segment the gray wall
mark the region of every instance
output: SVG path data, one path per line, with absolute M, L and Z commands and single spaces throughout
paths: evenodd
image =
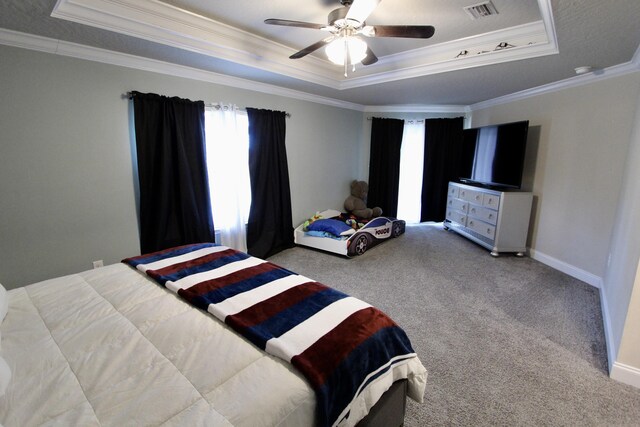
M 620 363 L 638 368 L 635 380 L 636 386 L 640 387 L 640 350 L 640 237 L 640 173 L 640 95 L 637 101 L 634 127 L 624 169 L 624 178 L 610 248 L 609 260 L 604 282 L 604 289 L 607 305 L 611 307 L 609 316 L 613 333 L 612 341 L 613 347 L 617 352 L 613 357 Z M 615 378 L 617 374 L 613 369 L 610 374 Z
M 131 90 L 216 102 L 287 111 L 293 115 L 287 122 L 287 147 L 292 196 L 294 225 L 318 210 L 341 206 L 348 193 L 350 180 L 357 178 L 362 136 L 361 112 L 203 82 L 4 46 L 0 46 L 0 91 L 3 95 L 0 112 L 0 282 L 8 288 L 25 285 L 39 280 L 89 269 L 93 260 L 103 259 L 108 264 L 139 253 L 138 227 L 135 203 L 130 128 L 130 103 L 121 95 Z
M 637 342 L 640 335 L 640 326 L 629 321 L 640 312 L 638 303 L 630 305 L 640 250 L 638 237 L 640 212 L 638 185 L 640 160 L 640 116 L 636 112 L 640 107 L 640 73 L 610 78 L 593 83 L 473 111 L 473 126 L 528 119 L 537 132 L 537 156 L 527 160 L 536 164 L 531 188 L 537 201 L 534 207 L 529 245 L 534 252 L 555 264 L 590 273 L 602 285 L 603 312 L 609 348 L 610 362 L 616 362 L 623 335 L 629 337 L 630 342 Z M 637 347 L 624 355 L 622 362 L 640 370 L 640 354 Z
M 633 127 L 637 97 L 640 90 L 640 73 L 607 79 L 596 83 L 570 88 L 484 109 L 474 110 L 472 114 L 472 127 L 528 119 L 537 137 L 536 157 L 526 159 L 536 165 L 531 187 L 536 199 L 530 235 L 530 246 L 535 252 L 575 267 L 602 279 L 605 272 L 611 236 L 623 178 L 623 172 Z

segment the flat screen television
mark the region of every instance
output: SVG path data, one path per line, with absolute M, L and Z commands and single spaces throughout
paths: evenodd
M 491 188 L 504 189 L 520 189 L 522 182 L 528 127 L 528 121 L 515 122 L 469 129 L 464 130 L 464 136 L 461 157 L 460 181 L 471 184 L 475 184 Z

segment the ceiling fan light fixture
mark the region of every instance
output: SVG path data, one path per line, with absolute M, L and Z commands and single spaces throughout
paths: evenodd
M 330 61 L 338 65 L 345 65 L 345 53 L 348 52 L 349 58 L 349 64 L 354 64 L 359 63 L 367 56 L 367 44 L 362 40 L 356 37 L 348 37 L 341 37 L 336 39 L 326 46 L 325 51 Z

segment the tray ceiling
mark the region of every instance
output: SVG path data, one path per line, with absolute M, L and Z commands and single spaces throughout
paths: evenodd
M 369 24 L 426 24 L 435 26 L 437 35 L 427 40 L 397 39 L 366 39 L 369 45 L 379 57 L 378 63 L 367 66 L 358 65 L 356 70 L 345 77 L 341 68 L 329 62 L 321 50 L 306 58 L 295 60 L 287 58 L 296 51 L 325 37 L 324 33 L 317 30 L 269 26 L 263 23 L 264 19 L 275 16 L 310 22 L 325 23 L 327 14 L 339 3 L 329 5 L 325 2 L 309 2 L 302 8 L 301 3 L 288 1 L 260 2 L 241 0 L 230 2 L 207 2 L 200 0 L 59 0 L 52 12 L 52 16 L 156 42 L 340 90 L 445 72 L 465 68 L 487 65 L 557 53 L 553 20 L 549 5 L 543 0 L 523 0 L 516 3 L 505 0 L 493 0 L 499 11 L 496 15 L 473 20 L 464 12 L 465 0 L 432 0 L 428 8 L 423 1 L 383 1 L 368 19 Z M 431 14 L 430 9 L 440 11 Z
M 83 50 L 97 49 L 96 58 L 106 52 L 185 67 L 193 74 L 202 73 L 244 81 L 362 106 L 468 105 L 575 77 L 574 67 L 593 66 L 592 75 L 621 64 L 637 66 L 640 60 L 633 58 L 640 43 L 640 2 L 636 0 L 599 1 L 521 0 L 492 0 L 499 14 L 473 21 L 464 10 L 465 6 L 476 4 L 478 0 L 384 0 L 367 20 L 367 24 L 399 24 L 432 25 L 437 29 L 434 37 L 424 40 L 402 39 L 366 39 L 380 60 L 376 64 L 359 67 L 345 79 L 342 67 L 329 63 L 322 50 L 299 60 L 288 59 L 290 54 L 323 38 L 324 33 L 317 30 L 264 25 L 264 19 L 277 18 L 324 23 L 329 12 L 340 5 L 336 0 L 312 0 L 305 2 L 286 0 L 259 2 L 248 0 L 223 1 L 183 0 L 5 0 L 0 3 L 0 43 L 21 46 L 21 42 L 12 41 L 20 34 L 42 36 L 62 46 L 66 43 L 83 46 Z M 509 48 L 495 49 L 506 42 Z

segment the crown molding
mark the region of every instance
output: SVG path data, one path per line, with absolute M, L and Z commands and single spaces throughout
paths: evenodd
M 14 31 L 0 28 L 0 44 L 58 55 L 86 60 L 151 72 L 190 79 L 264 93 L 341 108 L 359 111 L 364 111 L 363 105 L 348 102 L 259 82 L 170 63 L 117 52 Z
M 378 63 L 365 67 L 359 65 L 357 73 L 344 77 L 341 68 L 315 55 L 308 55 L 302 60 L 293 61 L 287 58 L 297 50 L 251 33 L 165 3 L 159 0 L 58 0 L 52 12 L 52 16 L 191 51 L 339 90 L 348 89 L 460 69 L 488 65 L 558 53 L 550 0 L 537 0 L 543 20 L 537 22 L 379 58 Z M 497 43 L 506 42 L 517 47 L 506 49 L 496 50 Z M 456 57 L 462 49 L 471 52 L 467 57 Z
M 462 105 L 407 105 L 367 106 L 280 87 L 272 85 L 226 75 L 141 57 L 34 35 L 0 28 L 0 44 L 64 56 L 87 60 L 178 77 L 185 78 L 264 93 L 341 108 L 364 112 L 413 113 L 455 113 L 466 114 L 470 111 L 468 106 Z
M 593 71 L 589 73 L 573 77 L 548 84 L 513 93 L 508 95 L 473 104 L 468 107 L 471 112 L 482 109 L 501 105 L 525 99 L 532 97 L 555 92 L 592 83 L 606 79 L 622 76 L 640 71 L 639 47 L 632 61 L 603 69 Z
M 468 106 L 462 105 L 412 105 L 408 104 L 406 105 L 389 105 L 365 106 L 363 110 L 366 113 L 380 112 L 389 113 L 452 113 L 456 114 L 456 113 L 464 115 L 470 112 Z
M 636 67 L 636 68 L 640 69 L 640 45 L 639 45 L 635 52 L 633 57 L 632 58 L 631 63 L 635 65 Z
M 602 69 L 593 71 L 589 73 L 573 77 L 500 97 L 477 103 L 468 106 L 470 112 L 521 100 L 540 95 L 554 92 L 595 82 L 603 79 L 622 76 L 628 74 L 640 71 L 640 44 L 630 62 Z M 551 43 L 555 45 L 557 50 L 557 42 L 554 23 L 551 8 L 550 0 L 539 0 L 540 7 L 543 19 L 547 32 L 550 36 Z
M 532 58 L 559 53 L 554 21 L 552 11 L 551 0 L 538 0 L 538 4 L 541 15 L 540 21 L 530 23 L 472 37 L 465 38 L 428 47 L 383 57 L 376 66 L 390 66 L 395 70 L 364 76 L 355 76 L 341 84 L 341 89 L 353 88 L 392 81 L 440 73 Z M 499 43 L 507 41 L 516 47 L 495 51 L 496 47 Z M 463 57 L 455 57 L 462 51 L 470 52 Z
M 58 0 L 51 14 L 52 17 L 79 23 L 218 58 L 251 67 L 261 69 L 337 89 L 339 85 L 340 70 L 329 62 L 310 55 L 305 61 L 293 61 L 287 58 L 297 50 L 248 32 L 165 3 L 158 0 Z
M 553 15 L 551 1 L 553 0 L 538 0 L 538 5 L 540 9 L 542 20 L 543 21 L 549 44 L 553 46 L 554 49 L 558 49 L 557 37 Z
M 640 45 L 630 62 L 544 85 L 470 105 L 378 105 L 366 106 L 273 85 L 165 62 L 49 38 L 0 28 L 0 44 L 48 53 L 93 61 L 135 69 L 191 79 L 295 99 L 341 108 L 365 112 L 430 113 L 459 113 L 467 115 L 475 111 L 573 87 L 589 84 L 603 79 L 621 76 L 640 71 Z
M 32 50 L 54 54 L 56 53 L 60 42 L 59 40 L 15 31 L 2 28 L 0 28 L 0 43 L 4 45 Z
M 559 53 L 555 43 L 548 43 L 543 20 L 502 30 L 408 51 L 383 57 L 376 65 L 384 71 L 365 75 L 366 70 L 341 83 L 340 88 L 347 89 L 417 77 L 526 59 Z M 505 41 L 514 46 L 506 49 L 496 49 L 498 44 Z M 464 56 L 458 57 L 459 53 L 464 51 L 469 52 Z
M 365 112 L 432 113 L 460 113 L 466 115 L 475 111 L 573 87 L 584 85 L 606 78 L 616 77 L 640 71 L 640 45 L 630 62 L 559 81 L 470 105 L 412 105 L 366 106 L 268 84 L 165 62 L 58 40 L 0 28 L 0 44 L 32 50 L 115 65 L 173 76 L 182 77 L 227 86 L 280 96 L 331 106 Z

